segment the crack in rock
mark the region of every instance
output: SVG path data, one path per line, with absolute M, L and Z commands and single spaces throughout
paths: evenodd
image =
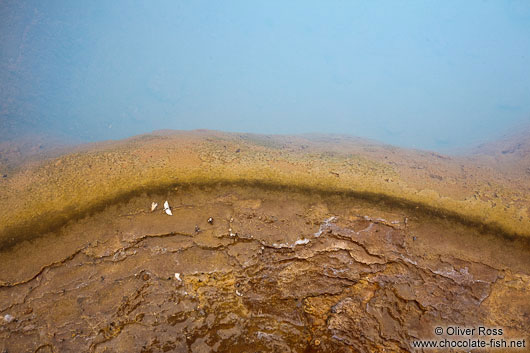
M 457 324 L 503 325 L 518 333 L 530 324 L 528 313 L 508 320 L 503 316 L 502 295 L 508 297 L 523 312 L 527 309 L 524 292 L 530 290 L 528 276 L 451 254 L 426 253 L 408 242 L 414 222 L 386 221 L 395 218 L 366 216 L 346 212 L 331 214 L 328 207 L 321 206 L 304 209 L 302 204 L 287 203 L 280 216 L 271 211 L 270 200 L 243 200 L 222 195 L 214 206 L 202 201 L 201 218 L 190 218 L 188 207 L 174 208 L 174 217 L 157 218 L 156 212 L 122 212 L 121 227 L 111 236 L 89 243 L 38 269 L 27 278 L 0 284 L 1 316 L 13 318 L 0 323 L 0 348 L 10 351 L 137 351 L 148 352 L 171 351 L 250 351 L 314 352 L 325 351 L 350 352 L 411 352 L 411 340 L 430 337 L 434 326 Z M 141 223 L 134 223 L 135 216 L 141 218 Z M 158 226 L 166 230 L 161 232 L 154 231 Z M 316 213 L 320 221 L 313 221 Z

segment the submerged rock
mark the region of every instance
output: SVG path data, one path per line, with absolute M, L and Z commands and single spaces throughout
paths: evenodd
M 447 333 L 447 327 L 502 329 L 506 341 L 526 339 L 530 325 L 530 226 L 528 222 L 528 178 L 507 176 L 475 161 L 373 145 L 359 145 L 345 139 L 341 146 L 317 139 L 310 144 L 306 139 L 196 132 L 138 138 L 46 162 L 12 175 L 0 184 L 2 203 L 0 215 L 0 267 L 8 270 L 0 272 L 0 351 L 60 351 L 105 352 L 111 351 L 324 352 L 414 352 L 419 341 L 458 338 Z M 164 201 L 164 213 L 150 212 L 145 208 L 155 199 Z M 466 338 L 490 340 L 492 336 L 474 334 Z
M 242 187 L 195 189 L 182 187 L 173 196 L 188 207 L 174 209 L 175 218 L 158 218 L 141 213 L 107 225 L 102 219 L 116 219 L 112 209 L 65 229 L 61 239 L 76 245 L 66 257 L 64 252 L 48 253 L 48 264 L 42 257 L 25 263 L 26 272 L 2 278 L 4 284 L 0 289 L 0 308 L 21 319 L 11 326 L 0 327 L 0 347 L 12 351 L 34 350 L 45 343 L 57 351 L 133 351 L 139 346 L 145 351 L 167 351 L 358 352 L 412 352 L 414 343 L 421 339 L 452 338 L 433 334 L 436 328 L 454 326 L 503 328 L 505 339 L 524 338 L 530 315 L 528 296 L 530 285 L 528 250 L 460 225 L 408 213 L 407 229 L 394 222 L 406 216 L 398 210 L 375 210 L 362 201 L 340 198 L 315 199 L 313 194 L 276 192 L 265 189 Z M 208 222 L 201 216 L 207 212 L 220 221 L 198 233 L 195 225 Z M 140 196 L 121 207 L 132 210 L 146 201 Z M 26 259 L 39 249 L 36 242 L 24 248 Z M 486 249 L 497 251 L 495 258 L 482 256 Z M 316 219 L 314 209 L 327 210 Z M 117 234 L 116 242 L 111 242 L 107 234 Z M 422 235 L 413 242 L 411 234 Z M 13 253 L 19 260 L 22 253 Z

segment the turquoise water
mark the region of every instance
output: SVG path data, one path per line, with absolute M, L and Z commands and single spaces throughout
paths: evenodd
M 394 1 L 319 2 L 313 1 L 230 1 L 219 3 L 207 1 L 138 1 L 48 2 L 11 0 L 0 2 L 0 142 L 28 132 L 57 135 L 88 141 L 122 138 L 159 129 L 195 129 L 200 128 L 259 133 L 341 133 L 370 138 L 396 145 L 442 151 L 469 146 L 494 138 L 530 120 L 530 5 L 528 1 L 446 1 L 442 2 Z

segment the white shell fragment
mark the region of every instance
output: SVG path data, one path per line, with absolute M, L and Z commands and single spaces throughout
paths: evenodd
M 152 201 L 151 208 L 151 212 L 152 212 L 157 208 L 158 204 L 159 203 L 153 202 Z
M 7 314 L 4 316 L 4 320 L 8 323 L 12 322 L 14 319 L 15 318 L 11 315 Z
M 172 212 L 169 205 L 168 201 L 166 200 L 164 203 L 164 210 L 166 214 L 172 216 Z
M 307 244 L 309 243 L 309 239 L 300 239 L 296 241 L 295 244 L 296 245 L 302 245 Z
M 180 277 L 180 273 L 175 273 L 174 277 L 175 275 L 175 277 L 178 281 L 182 281 L 182 279 Z
M 236 295 L 241 296 L 239 297 L 243 296 L 237 289 L 236 292 L 235 290 Z

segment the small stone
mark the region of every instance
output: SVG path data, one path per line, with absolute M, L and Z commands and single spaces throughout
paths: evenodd
M 321 342 L 319 342 L 321 341 L 317 339 L 316 338 L 314 342 L 315 346 L 319 346 Z
M 175 275 L 175 277 L 178 281 L 182 281 L 181 276 L 180 278 L 180 273 L 175 273 L 174 277 Z
M 14 319 L 14 317 L 12 315 L 8 314 L 7 313 L 4 317 L 4 320 L 8 323 L 12 322 Z
M 214 220 L 211 216 L 210 219 L 209 217 L 207 221 L 208 223 L 213 225 Z
M 198 225 L 196 225 L 195 228 L 195 233 L 199 233 L 200 231 L 200 229 Z

